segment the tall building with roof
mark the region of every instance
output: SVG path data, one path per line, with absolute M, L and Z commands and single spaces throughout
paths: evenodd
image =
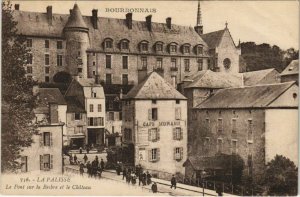
M 239 72 L 238 65 L 240 50 L 236 48 L 227 27 L 223 30 L 203 35 L 203 28 L 199 1 L 198 5 L 197 22 L 195 28 L 173 24 L 171 17 L 166 18 L 166 23 L 152 22 L 152 15 L 147 16 L 144 21 L 134 21 L 132 13 L 127 13 L 124 19 L 98 17 L 98 10 L 93 8 L 91 16 L 83 16 L 77 4 L 70 10 L 70 14 L 56 14 L 52 12 L 52 6 L 48 6 L 45 13 L 21 11 L 18 4 L 13 12 L 14 19 L 18 22 L 17 27 L 18 33 L 27 37 L 27 47 L 32 50 L 26 65 L 27 76 L 42 82 L 52 82 L 55 74 L 61 71 L 66 71 L 72 75 L 79 76 L 83 78 L 93 78 L 98 74 L 102 83 L 111 84 L 135 85 L 152 71 L 157 71 L 170 83 L 174 86 L 186 77 L 203 70 L 209 69 L 222 72 Z
M 126 158 L 130 163 L 141 164 L 144 169 L 148 171 L 153 175 L 161 178 L 170 179 L 174 173 L 184 175 L 184 170 L 182 166 L 187 157 L 187 103 L 186 98 L 160 76 L 157 72 L 152 72 L 147 76 L 145 80 L 131 89 L 123 98 L 123 128 L 122 130 L 124 147 L 126 147 Z
M 299 60 L 294 60 L 280 73 L 281 81 L 281 82 L 296 81 L 298 85 L 299 79 Z

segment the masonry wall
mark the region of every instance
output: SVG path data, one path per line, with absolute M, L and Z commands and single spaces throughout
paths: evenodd
M 189 132 L 189 139 L 191 140 L 188 147 L 188 156 L 214 156 L 217 152 L 217 140 L 222 138 L 222 153 L 227 154 L 232 154 L 232 140 L 237 140 L 237 154 L 241 156 L 245 163 L 245 167 L 243 172 L 244 176 L 249 176 L 248 163 L 248 155 L 252 153 L 253 169 L 253 177 L 256 181 L 263 172 L 265 164 L 264 158 L 265 156 L 265 138 L 264 134 L 265 130 L 265 114 L 264 110 L 254 109 L 227 109 L 221 110 L 208 109 L 210 110 L 202 109 L 193 109 L 194 113 L 190 123 Z M 248 120 L 252 120 L 253 126 L 253 140 L 248 140 Z M 235 135 L 232 132 L 232 118 L 236 119 L 236 126 L 237 130 Z M 222 132 L 218 131 L 217 125 L 218 119 L 222 119 L 223 121 Z M 209 143 L 204 146 L 205 138 L 209 138 Z M 207 118 L 209 122 L 207 126 Z
M 70 144 L 70 140 L 73 134 L 79 133 L 79 128 L 77 127 L 82 127 L 83 133 L 86 137 L 87 135 L 87 120 L 86 113 L 81 113 L 81 119 L 79 120 L 75 120 L 75 113 L 67 113 L 67 125 L 66 123 L 67 129 L 67 140 L 68 140 L 67 144 Z M 87 137 L 85 140 L 87 144 Z

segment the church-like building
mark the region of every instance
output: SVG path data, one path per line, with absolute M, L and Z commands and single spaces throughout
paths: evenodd
M 69 14 L 56 14 L 52 12 L 52 6 L 48 6 L 45 13 L 22 11 L 17 3 L 13 14 L 14 18 L 18 23 L 17 27 L 18 33 L 27 37 L 27 46 L 31 51 L 26 65 L 27 76 L 41 82 L 53 82 L 53 78 L 59 71 L 65 71 L 74 76 L 85 78 L 93 78 L 98 74 L 102 84 L 112 84 L 135 85 L 151 72 L 156 71 L 175 87 L 179 83 L 185 78 L 200 71 L 209 69 L 214 71 L 236 73 L 240 71 L 239 64 L 240 50 L 235 44 L 226 25 L 224 29 L 219 31 L 203 34 L 203 28 L 199 1 L 198 6 L 197 22 L 194 28 L 172 24 L 171 17 L 166 18 L 166 23 L 152 22 L 152 15 L 147 16 L 144 21 L 134 21 L 132 13 L 127 13 L 124 19 L 107 18 L 98 16 L 98 10 L 93 9 L 90 16 L 82 16 L 78 4 L 74 5 Z

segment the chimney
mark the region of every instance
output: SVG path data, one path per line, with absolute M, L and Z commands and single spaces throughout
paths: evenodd
M 15 6 L 15 10 L 19 10 L 20 6 L 19 4 L 15 4 L 14 8 Z
M 152 27 L 151 22 L 152 15 L 148 15 L 146 18 L 146 24 L 149 31 L 152 31 Z
M 166 18 L 166 24 L 169 30 L 170 28 L 171 30 L 171 17 L 167 17 L 169 18 Z
M 47 18 L 50 25 L 52 25 L 52 6 L 47 6 Z
M 126 16 L 126 22 L 128 29 L 132 29 L 132 13 L 127 13 Z
M 93 9 L 92 12 L 92 18 L 91 18 L 94 29 L 98 29 L 97 18 L 98 20 L 98 10 L 97 9 Z
M 72 13 L 72 9 L 69 10 L 70 16 Z

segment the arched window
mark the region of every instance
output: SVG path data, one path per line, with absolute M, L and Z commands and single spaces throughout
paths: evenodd
M 203 53 L 203 45 L 199 44 L 195 46 L 195 54 L 198 55 L 202 55 Z
M 189 54 L 190 52 L 191 45 L 187 43 L 182 45 L 182 50 L 184 54 Z
M 113 39 L 109 38 L 105 38 L 104 41 L 104 47 L 105 49 L 109 49 L 113 48 Z
M 173 42 L 169 44 L 169 52 L 172 53 L 176 53 L 177 52 L 177 48 L 178 44 L 174 42 Z
M 149 49 L 149 42 L 145 40 L 144 40 L 140 42 L 140 51 L 143 52 L 147 52 Z
M 120 42 L 120 49 L 123 50 L 128 50 L 129 48 L 129 40 L 125 39 L 122 39 Z
M 155 44 L 155 51 L 158 52 L 162 52 L 163 50 L 163 42 L 159 41 L 158 40 Z

